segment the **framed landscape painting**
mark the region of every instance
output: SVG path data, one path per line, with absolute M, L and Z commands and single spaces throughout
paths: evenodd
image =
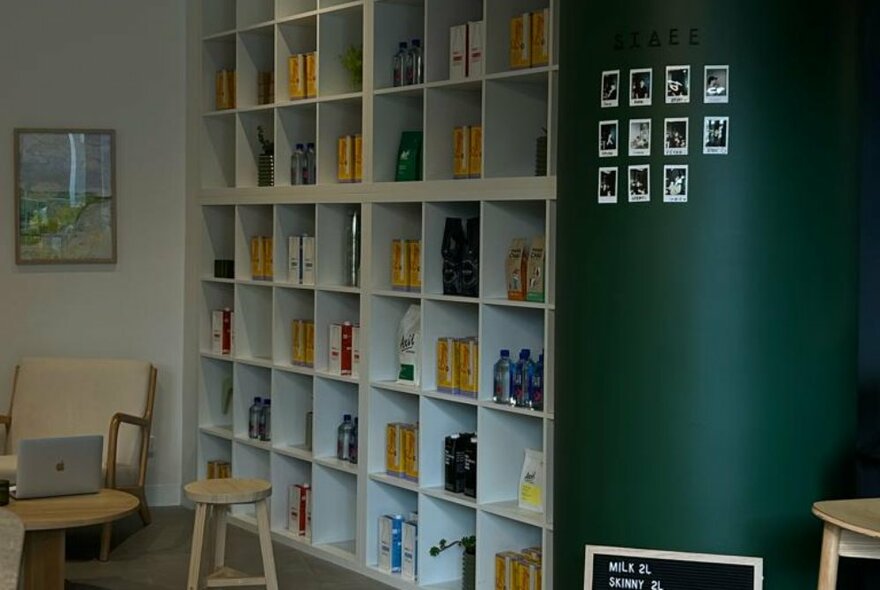
M 111 130 L 61 129 L 15 129 L 14 138 L 16 263 L 20 265 L 43 264 L 83 264 L 116 263 L 115 131 Z

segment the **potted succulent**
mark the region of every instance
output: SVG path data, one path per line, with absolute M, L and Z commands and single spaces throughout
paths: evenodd
M 459 546 L 463 549 L 462 558 L 462 590 L 475 590 L 476 568 L 476 536 L 465 536 L 448 544 L 447 539 L 441 539 L 437 545 L 431 547 L 429 552 L 432 557 L 436 557 L 441 553 L 455 546 Z
M 258 136 L 258 141 L 262 148 L 262 152 L 258 157 L 258 187 L 269 187 L 274 186 L 274 143 L 266 138 L 264 134 L 264 130 L 262 126 L 257 126 Z
M 343 54 L 339 56 L 341 64 L 349 74 L 353 92 L 362 90 L 363 73 L 363 50 L 362 46 L 350 45 Z

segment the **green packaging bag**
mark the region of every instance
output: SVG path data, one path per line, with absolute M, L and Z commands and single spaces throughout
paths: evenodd
M 417 181 L 422 179 L 422 156 L 423 132 L 419 131 L 406 131 L 402 133 L 399 148 L 396 175 L 395 180 L 399 182 L 402 181 Z

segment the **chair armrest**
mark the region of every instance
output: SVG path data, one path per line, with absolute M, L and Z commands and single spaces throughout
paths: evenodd
M 146 433 L 150 430 L 151 421 L 145 418 L 119 412 L 112 417 L 110 427 L 108 446 L 107 462 L 106 483 L 107 487 L 112 488 L 116 488 L 116 473 L 118 434 L 120 425 L 124 423 L 140 427 L 144 432 L 144 437 L 141 442 L 142 448 L 141 456 L 143 461 L 146 455 L 145 451 L 149 442 L 146 439 Z M 144 469 L 139 470 L 143 473 Z

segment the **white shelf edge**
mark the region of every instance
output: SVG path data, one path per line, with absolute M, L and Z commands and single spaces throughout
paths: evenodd
M 304 12 L 278 18 L 275 22 L 279 26 L 296 23 L 299 21 L 307 21 L 314 18 L 319 14 L 318 9 Z
M 217 118 L 225 116 L 234 116 L 236 112 L 236 109 L 225 109 L 221 110 L 217 110 L 204 112 L 202 116 L 207 118 L 209 117 L 213 117 Z
M 249 279 L 238 278 L 234 280 L 235 284 L 248 286 L 267 287 L 272 287 L 274 283 L 271 281 Z
M 353 464 L 349 462 L 340 460 L 335 457 L 317 457 L 313 456 L 312 462 L 322 466 L 355 476 L 358 476 L 358 464 Z
M 327 14 L 349 10 L 354 8 L 364 6 L 364 0 L 354 0 L 354 1 L 317 10 L 318 14 Z
M 274 282 L 273 285 L 275 287 L 286 289 L 313 291 L 317 289 L 315 285 L 309 285 L 292 283 L 284 282 Z
M 272 28 L 276 23 L 276 19 L 270 19 L 262 22 L 252 24 L 237 28 L 237 33 L 251 33 L 255 32 L 259 33 L 263 29 Z
M 420 388 L 398 383 L 394 381 L 371 381 L 370 385 L 375 388 L 390 391 L 417 396 L 421 394 Z
M 479 504 L 478 506 L 480 510 L 494 515 L 542 529 L 546 527 L 545 517 L 544 513 L 535 513 L 521 509 L 517 505 L 517 499 L 510 501 L 498 502 Z
M 543 310 L 548 309 L 549 305 L 545 302 L 521 301 L 511 300 L 504 298 L 482 298 L 481 300 L 484 304 L 493 306 Z
M 235 279 L 221 278 L 214 277 L 208 276 L 203 276 L 201 279 L 202 282 L 210 283 L 225 284 L 235 284 Z
M 294 100 L 284 101 L 275 103 L 276 108 L 280 110 L 281 109 L 295 108 L 296 107 L 314 105 L 318 103 L 318 97 L 307 98 Z
M 277 454 L 296 459 L 307 462 L 313 462 L 314 457 L 312 452 L 300 447 L 294 446 L 280 446 L 276 445 L 272 447 L 272 451 Z
M 456 296 L 431 293 L 423 293 L 422 296 L 423 300 L 463 304 L 470 304 L 474 305 L 480 303 L 480 299 L 476 297 Z
M 348 550 L 345 546 L 351 545 L 352 548 L 356 547 L 356 543 L 354 539 L 348 541 L 336 542 L 321 544 L 313 544 L 312 546 L 338 556 L 344 559 L 355 561 L 357 557 L 356 553 Z
M 478 405 L 486 408 L 490 410 L 519 415 L 542 420 L 546 418 L 547 414 L 545 412 L 521 407 L 502 404 L 489 400 L 480 400 Z
M 442 392 L 435 390 L 424 390 L 421 394 L 425 397 L 455 403 L 477 407 L 480 405 L 480 400 L 474 398 Z
M 312 377 L 316 374 L 313 368 L 309 367 L 293 365 L 294 364 L 276 363 L 272 367 L 281 371 Z
M 270 369 L 274 368 L 273 360 L 267 359 L 251 357 L 235 356 L 235 362 L 251 366 L 262 368 Z
M 230 354 L 219 354 L 208 351 L 204 351 L 200 351 L 200 357 L 206 358 L 228 362 L 235 362 L 235 357 Z
M 233 436 L 232 441 L 249 446 L 255 448 L 268 452 L 272 451 L 272 445 L 271 441 L 263 441 L 247 438 L 240 436 Z
M 362 291 L 360 287 L 355 287 L 340 285 L 318 285 L 314 288 L 319 291 L 340 293 L 355 294 L 359 295 Z
M 430 497 L 474 509 L 479 508 L 475 499 L 461 494 L 449 492 L 442 486 L 426 487 L 420 488 L 421 493 Z
M 521 78 L 538 77 L 551 71 L 552 67 L 548 65 L 544 66 L 534 67 L 486 74 L 484 78 L 488 81 L 495 80 L 514 80 Z
M 370 473 L 369 478 L 374 481 L 416 493 L 419 493 L 419 484 L 403 478 L 394 477 L 381 472 L 374 473 Z
M 397 298 L 413 299 L 417 300 L 422 298 L 421 292 L 398 291 L 382 289 L 371 291 L 371 294 L 375 296 Z
M 325 95 L 319 95 L 316 100 L 320 103 L 350 101 L 363 100 L 364 93 L 360 91 L 356 92 Z
M 219 425 L 203 425 L 199 427 L 199 432 L 212 436 L 230 441 L 234 440 L 234 436 L 231 424 L 227 427 Z
M 424 86 L 428 89 L 474 90 L 481 89 L 484 76 L 476 76 L 474 77 L 470 77 L 452 80 L 452 79 L 436 81 L 427 83 Z
M 276 108 L 275 103 L 266 103 L 268 104 L 250 105 L 236 108 L 235 111 L 238 113 L 243 114 L 259 112 L 272 110 Z
M 406 96 L 410 95 L 415 96 L 424 92 L 424 91 L 427 86 L 426 84 L 412 84 L 410 85 L 388 87 L 374 90 L 374 95 L 379 96 L 393 96 L 397 95 L 402 96 Z
M 332 373 L 322 370 L 314 370 L 314 376 L 356 385 L 360 384 L 360 376 L 358 375 L 349 376 Z
M 236 29 L 232 28 L 234 29 L 230 29 L 209 34 L 202 37 L 202 42 L 221 41 L 227 41 L 226 37 L 232 37 L 229 41 L 235 42 Z

